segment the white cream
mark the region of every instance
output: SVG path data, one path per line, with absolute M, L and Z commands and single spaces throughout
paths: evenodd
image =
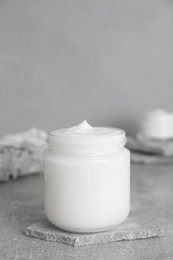
M 93 127 L 90 125 L 88 123 L 85 119 L 82 123 L 76 126 L 68 128 L 63 129 L 55 130 L 51 132 L 51 135 L 59 137 L 59 136 L 64 137 L 80 137 L 91 138 L 97 136 L 102 136 L 102 138 L 105 134 L 105 138 L 108 138 L 114 135 L 117 135 L 113 137 L 116 138 L 121 138 L 120 141 L 122 140 L 123 142 L 125 139 L 125 133 L 123 130 L 115 128 L 97 127 Z
M 63 129 L 59 130 L 65 134 L 70 134 L 85 133 L 92 133 L 94 130 L 94 128 L 90 125 L 88 123 L 85 119 L 81 124 L 77 125 L 78 126 L 71 127 L 67 129 L 61 130 Z M 57 132 L 56 130 L 55 133 Z
M 139 138 L 145 137 L 159 139 L 168 139 L 173 138 L 173 113 L 168 112 L 164 110 L 158 109 L 156 110 L 147 112 L 144 114 L 142 116 L 139 122 L 138 137 Z
M 53 224 L 62 229 L 75 232 L 93 232 L 108 229 L 121 223 L 126 219 L 129 213 L 130 199 L 130 155 L 128 150 L 124 147 L 126 140 L 125 133 L 122 129 L 99 127 L 92 127 L 85 121 L 77 126 L 66 129 L 55 130 L 50 133 L 48 137 L 49 148 L 45 153 L 44 160 L 45 194 L 45 206 L 47 217 Z

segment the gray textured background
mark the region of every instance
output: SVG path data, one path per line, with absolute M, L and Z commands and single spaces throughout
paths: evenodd
M 90 0 L 86 1 L 72 0 L 65 1 L 61 0 L 0 0 L 0 133 L 2 134 L 24 130 L 32 126 L 36 126 L 48 130 L 55 128 L 68 126 L 79 123 L 85 118 L 93 125 L 107 125 L 121 127 L 132 133 L 135 128 L 135 122 L 142 111 L 159 107 L 171 110 L 173 106 L 172 96 L 173 92 L 173 0 L 132 0 L 128 1 L 116 0 Z

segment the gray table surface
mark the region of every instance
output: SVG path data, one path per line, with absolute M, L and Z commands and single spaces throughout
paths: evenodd
M 173 166 L 143 166 L 137 165 L 132 167 L 131 180 L 131 200 L 132 204 L 131 211 L 140 213 L 142 218 L 148 216 L 153 219 L 154 222 L 159 223 L 164 233 L 162 238 L 156 238 L 143 240 L 127 241 L 75 248 L 61 244 L 36 239 L 24 236 L 24 229 L 29 225 L 39 220 L 44 214 L 43 199 L 43 193 L 44 187 L 42 175 L 24 177 L 17 180 L 12 180 L 6 183 L 0 183 L 0 259 L 59 259 L 73 259 L 77 260 L 88 259 L 122 259 L 126 260 L 157 259 L 162 260 L 173 259 Z

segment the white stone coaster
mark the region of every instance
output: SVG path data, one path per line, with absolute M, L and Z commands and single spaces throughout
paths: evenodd
M 97 233 L 84 233 L 86 234 L 78 233 L 72 233 L 63 231 L 59 229 L 53 225 L 45 218 L 38 222 L 26 228 L 25 233 L 28 236 L 49 241 L 61 243 L 71 246 L 76 247 L 97 244 L 107 243 L 120 241 L 125 240 L 148 239 L 146 238 L 160 237 L 162 233 L 158 225 L 149 223 L 148 221 L 135 218 L 129 217 L 126 222 L 119 226 L 111 230 Z

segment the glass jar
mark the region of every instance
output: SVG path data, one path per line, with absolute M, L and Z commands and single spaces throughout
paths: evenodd
M 45 202 L 45 208 L 47 217 L 51 223 L 63 230 L 74 232 L 94 232 L 107 230 L 123 222 L 128 217 L 130 205 L 130 153 L 124 146 L 126 142 L 125 132 L 123 130 L 114 128 L 92 127 L 85 121 L 78 126 L 67 129 L 54 130 L 48 134 L 48 148 L 44 155 Z

